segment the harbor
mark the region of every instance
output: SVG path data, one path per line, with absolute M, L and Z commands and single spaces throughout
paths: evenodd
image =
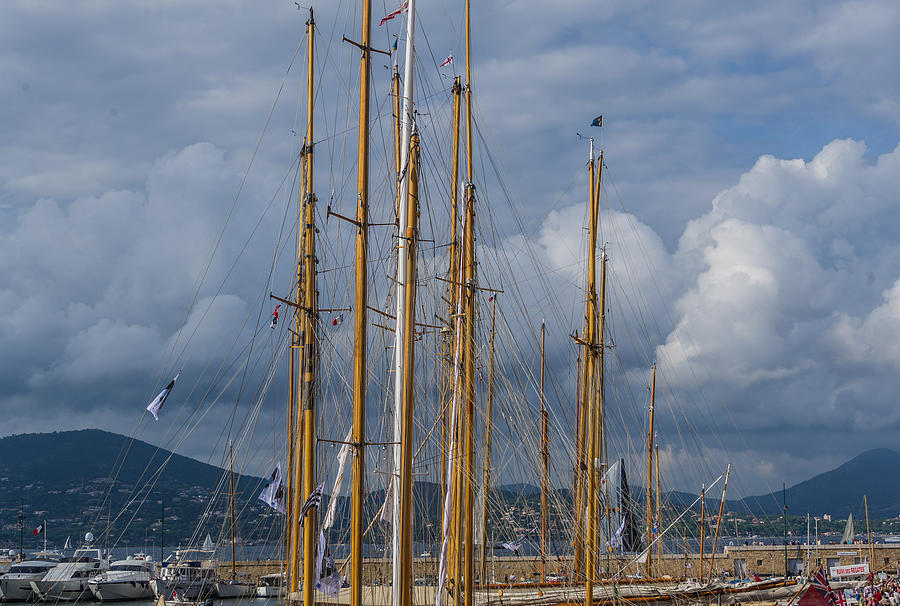
M 895 229 L 900 127 L 891 60 L 900 4 L 823 0 L 822 5 L 659 3 L 441 0 L 138 3 L 0 5 L 7 122 L 0 204 L 2 214 L 0 304 L 4 388 L 0 402 L 0 601 L 44 604 L 117 602 L 148 606 L 491 606 L 739 606 L 848 606 L 867 585 L 868 606 L 900 606 L 900 502 L 891 396 L 900 366 L 900 230 Z M 876 581 L 897 595 L 875 598 Z

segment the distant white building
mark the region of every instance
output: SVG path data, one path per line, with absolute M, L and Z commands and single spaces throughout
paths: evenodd
M 832 520 L 832 516 L 829 514 L 824 514 L 823 516 L 823 520 L 827 521 L 831 521 Z

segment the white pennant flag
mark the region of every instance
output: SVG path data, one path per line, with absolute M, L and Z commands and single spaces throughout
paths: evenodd
M 272 508 L 281 513 L 285 513 L 284 496 L 284 488 L 282 480 L 280 462 L 275 465 L 276 467 L 271 477 L 270 483 L 263 489 L 258 498 Z
M 147 407 L 146 410 L 148 411 L 153 415 L 154 419 L 158 421 L 158 414 L 170 393 L 174 387 L 175 383 L 180 375 L 180 370 L 166 387 L 161 391 Z
M 537 531 L 536 527 L 524 535 L 520 537 L 514 541 L 510 542 L 502 543 L 502 547 L 506 549 L 515 553 L 519 553 L 518 552 L 524 544 L 529 536 Z

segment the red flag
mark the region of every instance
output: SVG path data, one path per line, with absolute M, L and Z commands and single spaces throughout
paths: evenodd
M 445 60 L 440 64 L 440 68 L 448 65 L 452 63 L 453 62 L 453 58 L 452 53 L 451 54 L 447 56 Z
M 42 524 L 33 530 L 33 535 L 36 536 L 44 530 L 45 522 L 42 522 Z
M 279 316 L 278 311 L 280 304 L 278 304 L 273 312 L 273 317 L 271 321 L 270 328 L 275 329 L 278 321 Z
M 332 321 L 332 327 L 336 327 L 341 325 L 343 321 L 343 314 L 338 315 L 340 316 L 335 316 Z
M 398 9 L 382 18 L 378 26 L 383 26 L 386 22 L 393 19 L 408 9 L 408 0 L 406 0 Z

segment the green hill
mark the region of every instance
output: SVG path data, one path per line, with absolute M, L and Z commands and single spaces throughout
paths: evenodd
M 786 497 L 789 514 L 796 515 L 808 513 L 818 516 L 829 513 L 836 518 L 846 518 L 851 510 L 857 519 L 864 519 L 863 494 L 868 498 L 868 511 L 870 518 L 886 518 L 900 516 L 900 484 L 896 480 L 896 471 L 900 466 L 900 452 L 888 449 L 873 449 L 862 453 L 834 469 L 787 488 Z M 745 498 L 738 503 L 736 508 L 771 515 L 780 515 L 782 508 L 782 495 L 779 490 L 771 494 Z
M 18 545 L 20 507 L 24 506 L 26 538 L 34 542 L 30 530 L 47 519 L 51 545 L 64 541 L 66 536 L 79 537 L 89 530 L 97 537 L 106 535 L 107 516 L 111 513 L 110 544 L 140 545 L 150 537 L 157 541 L 161 506 L 165 503 L 167 544 L 187 543 L 201 518 L 207 521 L 203 534 L 220 535 L 227 504 L 216 487 L 227 479 L 227 471 L 168 451 L 139 440 L 95 429 L 41 434 L 22 434 L 0 438 L 0 545 Z M 268 515 L 263 505 L 256 505 L 255 499 L 263 482 L 260 478 L 235 474 L 238 510 L 249 501 L 251 510 L 262 517 Z M 215 502 L 210 503 L 210 496 L 219 494 Z

